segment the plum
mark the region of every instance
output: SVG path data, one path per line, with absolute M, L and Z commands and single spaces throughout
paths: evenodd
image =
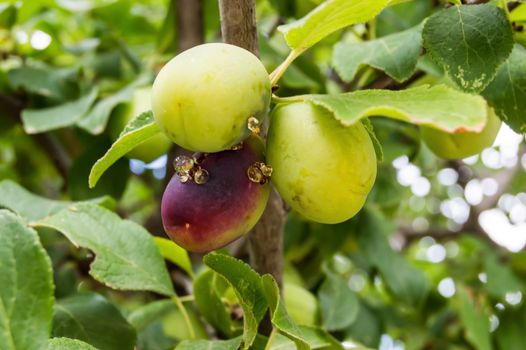
M 250 135 L 249 124 L 257 126 L 267 113 L 271 97 L 270 81 L 266 69 L 256 56 L 244 49 L 233 45 L 218 43 L 200 45 L 185 51 L 168 62 L 158 74 L 153 85 L 152 104 L 154 116 L 159 126 L 172 141 L 186 149 L 198 152 L 217 152 L 229 149 Z
M 180 155 L 176 160 L 177 173 L 173 176 L 164 192 L 161 205 L 161 212 L 164 229 L 172 240 L 185 249 L 196 252 L 206 252 L 222 247 L 246 233 L 254 226 L 261 216 L 267 204 L 269 193 L 269 184 L 264 173 L 268 170 L 264 163 L 264 148 L 262 140 L 257 136 L 250 136 L 241 146 L 234 149 L 211 154 L 197 155 L 194 159 Z
M 304 101 L 277 106 L 271 116 L 267 145 L 267 161 L 273 169 L 272 181 L 283 198 L 293 209 L 306 218 L 317 222 L 331 224 L 342 222 L 354 216 L 362 207 L 375 181 L 377 170 L 375 150 L 367 131 L 361 123 L 346 127 L 336 120 L 331 113 L 323 108 L 314 106 Z
M 135 90 L 131 102 L 126 104 L 122 104 L 117 107 L 112 114 L 109 127 L 110 133 L 110 137 L 115 141 L 118 137 L 129 121 L 142 113 L 151 110 L 151 87 L 143 87 Z M 172 143 L 162 132 L 146 140 L 128 153 L 127 157 L 138 159 L 146 163 L 153 161 L 168 151 Z
M 480 133 L 470 132 L 463 132 L 451 134 L 437 129 L 426 127 L 421 127 L 421 135 L 423 140 L 435 155 L 445 159 L 460 159 L 472 156 L 481 152 L 486 148 L 492 145 L 496 138 L 501 126 L 501 121 L 491 108 L 488 108 L 488 118 L 485 127 Z

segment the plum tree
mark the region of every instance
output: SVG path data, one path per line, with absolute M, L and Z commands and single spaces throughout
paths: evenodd
M 151 87 L 144 87 L 135 89 L 131 103 L 119 105 L 112 114 L 109 128 L 110 132 L 110 137 L 114 140 L 116 140 L 128 122 L 138 115 L 151 109 Z M 148 163 L 156 159 L 168 151 L 172 143 L 164 134 L 159 133 L 140 144 L 127 154 L 128 157 L 138 159 L 144 162 Z
M 176 173 L 170 181 L 162 197 L 161 212 L 164 228 L 171 239 L 185 249 L 197 252 L 203 252 L 220 248 L 248 232 L 257 222 L 265 209 L 269 194 L 269 184 L 260 167 L 264 167 L 264 144 L 258 136 L 250 136 L 238 149 L 198 156 L 194 159 L 184 156 L 176 157 Z
M 214 43 L 200 45 L 181 53 L 166 64 L 159 73 L 154 82 L 152 99 L 153 111 L 157 123 L 170 139 L 182 147 L 196 152 L 216 152 L 227 150 L 247 137 L 250 133 L 248 124 L 252 123 L 255 129 L 266 114 L 270 101 L 270 82 L 267 71 L 257 57 L 248 51 L 233 45 Z
M 374 183 L 377 171 L 375 150 L 367 131 L 361 123 L 348 127 L 343 126 L 325 109 L 303 102 L 291 103 L 293 104 L 279 105 L 272 112 L 267 144 L 268 163 L 273 169 L 272 181 L 285 201 L 294 209 L 306 218 L 323 223 L 339 223 L 352 217 L 361 209 Z
M 462 159 L 479 153 L 493 144 L 500 129 L 501 121 L 491 108 L 487 108 L 488 116 L 485 127 L 480 133 L 470 132 L 464 132 L 452 134 L 436 129 L 428 127 L 421 127 L 421 135 L 423 140 L 433 153 L 442 158 L 447 159 Z

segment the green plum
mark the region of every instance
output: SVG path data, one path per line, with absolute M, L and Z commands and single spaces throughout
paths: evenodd
M 268 110 L 271 95 L 270 82 L 266 69 L 256 56 L 242 48 L 227 44 L 213 43 L 200 45 L 183 52 L 168 62 L 158 74 L 153 85 L 152 104 L 154 116 L 160 127 L 170 139 L 183 148 L 193 151 L 211 153 L 229 149 L 249 136 L 248 119 L 252 120 L 255 127 L 262 121 Z
M 133 95 L 132 102 L 118 106 L 112 114 L 110 125 L 110 135 L 113 140 L 116 140 L 128 122 L 140 114 L 151 109 L 151 87 L 143 87 L 135 90 Z M 151 162 L 167 152 L 172 144 L 172 143 L 162 132 L 145 141 L 136 147 L 127 154 L 128 157 L 140 160 L 147 163 Z
M 360 122 L 346 128 L 328 111 L 305 102 L 298 102 L 293 104 L 278 105 L 272 113 L 267 144 L 267 161 L 273 169 L 272 181 L 285 201 L 302 216 L 313 221 L 330 224 L 342 222 L 354 216 L 362 207 L 375 181 L 377 170 L 375 150 L 367 130 Z
M 436 129 L 428 127 L 421 127 L 421 133 L 422 139 L 436 156 L 446 159 L 460 159 L 472 156 L 479 153 L 493 144 L 500 129 L 501 125 L 501 121 L 491 108 L 488 108 L 488 118 L 485 126 L 480 133 L 472 132 L 460 132 L 452 134 Z

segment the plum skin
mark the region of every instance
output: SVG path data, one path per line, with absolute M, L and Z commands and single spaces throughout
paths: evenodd
M 200 45 L 185 51 L 172 59 L 161 69 L 153 84 L 152 104 L 154 116 L 161 130 L 174 142 L 180 146 L 191 151 L 211 153 L 229 149 L 246 138 L 250 133 L 247 127 L 247 118 L 254 117 L 261 121 L 267 113 L 271 94 L 268 73 L 259 59 L 247 50 L 228 44 L 212 43 Z
M 306 218 L 320 223 L 333 224 L 342 222 L 354 216 L 363 206 L 368 194 L 375 182 L 377 170 L 375 150 L 367 131 L 360 122 L 348 127 L 344 126 L 328 111 L 305 102 L 298 102 L 293 104 L 278 105 L 272 113 L 267 142 L 267 161 L 273 169 L 272 182 L 283 198 L 293 209 Z
M 488 116 L 486 124 L 480 133 L 470 132 L 466 132 L 451 134 L 434 128 L 426 127 L 421 127 L 421 136 L 426 145 L 430 148 L 433 153 L 439 157 L 445 159 L 462 159 L 472 156 L 481 152 L 486 148 L 491 146 L 495 140 L 500 129 L 502 122 L 491 108 L 487 108 Z
M 121 104 L 113 111 L 109 127 L 110 131 L 110 136 L 113 141 L 117 140 L 120 134 L 127 124 L 131 120 L 142 113 L 151 110 L 151 87 L 143 87 L 135 90 L 131 102 L 126 104 Z M 173 143 L 162 133 L 158 133 L 143 142 L 127 153 L 127 157 L 141 160 L 146 163 L 151 162 L 167 152 Z
M 261 184 L 250 181 L 247 175 L 247 169 L 256 162 L 264 161 L 263 148 L 263 143 L 259 137 L 252 136 L 245 141 L 241 150 L 230 150 L 208 155 L 200 162 L 200 166 L 209 172 L 209 180 L 204 184 L 199 185 L 191 181 L 181 183 L 178 175 L 174 175 L 170 181 L 163 195 L 161 206 L 161 212 L 163 225 L 168 236 L 176 243 L 187 250 L 195 252 L 207 252 L 224 246 L 248 232 L 260 218 L 267 204 L 269 193 L 269 183 Z

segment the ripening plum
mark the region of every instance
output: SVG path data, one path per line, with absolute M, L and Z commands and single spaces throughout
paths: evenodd
M 110 137 L 114 140 L 116 140 L 129 121 L 144 112 L 151 110 L 151 87 L 143 87 L 135 90 L 133 95 L 132 102 L 118 106 L 112 114 L 109 128 L 110 130 Z M 128 153 L 127 157 L 138 159 L 146 163 L 151 162 L 167 152 L 172 144 L 172 143 L 162 132 L 146 140 Z
M 501 126 L 501 121 L 491 108 L 488 108 L 488 118 L 485 127 L 480 133 L 470 132 L 465 132 L 452 134 L 436 129 L 428 127 L 421 127 L 421 133 L 422 139 L 435 155 L 445 159 L 460 159 L 472 156 L 481 152 L 486 148 L 491 146 L 495 140 Z
M 171 60 L 162 68 L 154 82 L 152 99 L 153 111 L 157 123 L 170 139 L 183 148 L 198 152 L 217 152 L 229 149 L 250 135 L 247 122 L 250 118 L 257 124 L 265 117 L 270 101 L 270 81 L 266 69 L 256 56 L 242 48 L 228 44 L 212 43 L 200 45 L 183 52 Z
M 162 221 L 166 232 L 171 239 L 186 250 L 197 252 L 206 252 L 222 247 L 246 233 L 254 226 L 261 216 L 267 204 L 269 193 L 269 184 L 259 167 L 254 169 L 254 165 L 264 166 L 264 148 L 262 140 L 256 136 L 250 136 L 243 144 L 240 149 L 202 155 L 194 160 L 188 157 L 179 157 L 175 160 L 188 169 L 187 173 L 176 173 L 170 181 L 163 195 L 161 206 Z M 250 171 L 255 170 L 255 174 Z
M 367 131 L 360 122 L 347 128 L 334 118 L 331 113 L 324 109 L 304 102 L 276 106 L 272 114 L 267 143 L 267 161 L 273 169 L 272 181 L 285 201 L 300 214 L 306 218 L 317 222 L 331 224 L 342 222 L 354 216 L 362 207 L 375 181 L 377 169 L 375 150 Z

